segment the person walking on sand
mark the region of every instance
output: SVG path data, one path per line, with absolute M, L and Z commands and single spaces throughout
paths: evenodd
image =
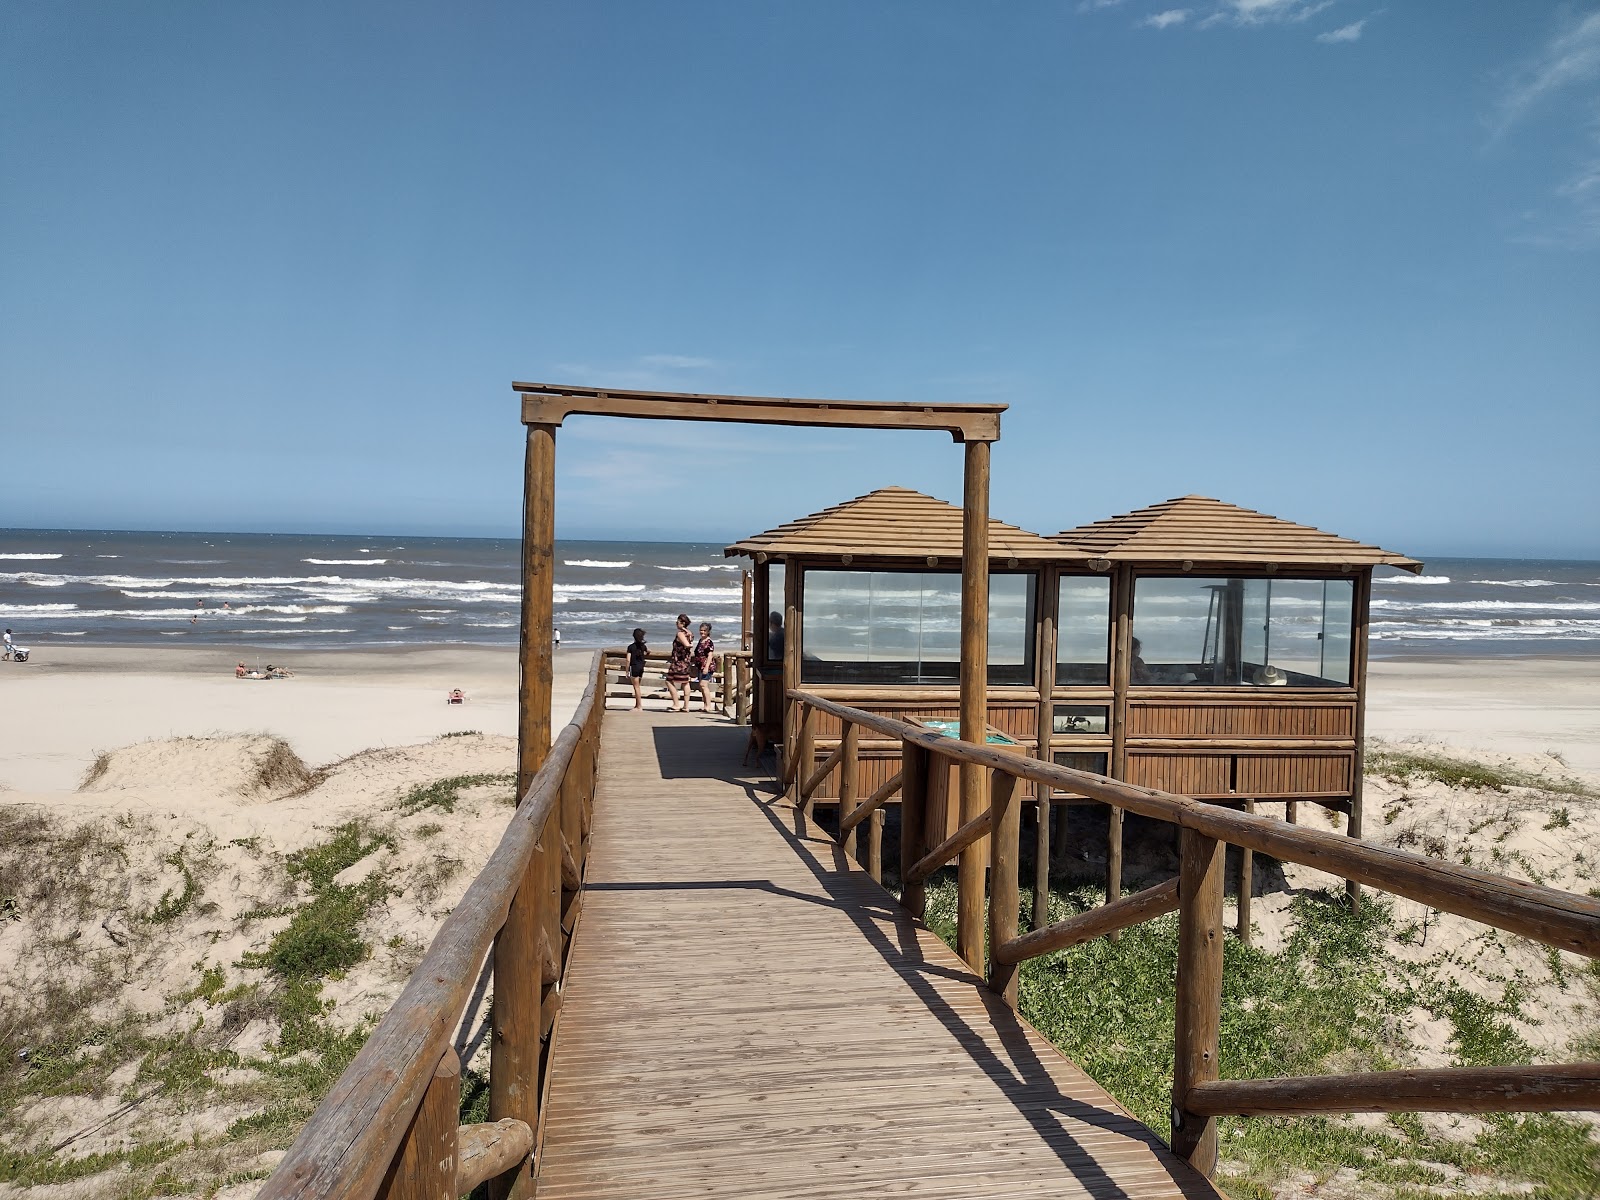
M 699 625 L 699 637 L 694 648 L 691 661 L 693 678 L 699 689 L 704 712 L 711 712 L 709 689 L 708 685 L 715 677 L 715 647 L 711 635 L 712 625 L 707 622 Z
M 628 676 L 632 687 L 634 699 L 634 710 L 642 710 L 641 682 L 649 649 L 645 643 L 646 633 L 642 628 L 636 628 L 633 632 L 633 641 L 626 649 Z
M 690 635 L 690 619 L 687 614 L 680 614 L 677 619 L 677 625 L 669 657 L 666 676 L 672 711 L 687 711 L 687 703 L 689 696 L 689 682 L 692 676 L 692 660 L 693 642 Z

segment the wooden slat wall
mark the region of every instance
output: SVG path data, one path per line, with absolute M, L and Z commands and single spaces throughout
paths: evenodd
M 1127 753 L 1127 782 L 1190 796 L 1220 796 L 1230 794 L 1232 754 L 1169 753 L 1151 752 L 1130 748 Z
M 1221 737 L 1322 738 L 1354 738 L 1355 703 L 1353 699 L 1332 703 L 1213 701 L 1130 701 L 1128 736 L 1134 738 Z
M 1242 754 L 1237 757 L 1236 791 L 1239 795 L 1260 798 L 1280 796 L 1318 794 L 1325 795 L 1348 795 L 1351 789 L 1353 778 L 1353 752 L 1318 752 L 1299 751 L 1287 754 Z
M 1024 752 L 1031 753 L 1037 727 L 1037 703 L 1030 701 L 1018 701 L 1001 704 L 991 703 L 988 710 L 988 723 L 1024 745 Z M 868 796 L 899 769 L 900 753 L 897 745 L 892 751 L 862 748 L 858 773 L 858 796 Z M 958 719 L 959 713 L 955 704 L 889 705 L 881 703 L 862 703 L 858 707 L 901 720 L 932 718 Z M 830 714 L 816 712 L 812 718 L 819 743 L 811 765 L 812 770 L 824 760 L 842 735 L 841 722 Z M 816 801 L 825 803 L 838 798 L 838 774 L 836 770 L 812 795 Z M 852 703 L 847 698 L 840 703 Z

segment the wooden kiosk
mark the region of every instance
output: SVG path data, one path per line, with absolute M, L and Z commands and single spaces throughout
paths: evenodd
M 1022 752 L 1112 778 L 1252 810 L 1257 802 L 1281 802 L 1291 822 L 1301 800 L 1348 812 L 1351 835 L 1361 833 L 1361 763 L 1368 610 L 1373 568 L 1382 564 L 1419 572 L 1422 564 L 1398 554 L 1204 497 L 1188 496 L 1044 538 L 996 520 L 989 521 L 990 562 L 987 726 Z M 783 695 L 793 688 L 914 722 L 956 715 L 962 510 L 906 488 L 885 488 L 737 542 L 725 551 L 755 561 L 754 721 L 791 755 L 795 731 L 783 729 Z M 856 796 L 871 795 L 896 769 L 890 748 L 861 745 Z M 1043 867 L 1068 805 L 1089 802 L 1061 792 L 1048 798 L 1057 821 L 1040 820 L 1034 854 Z M 1121 895 L 1122 812 L 1111 809 L 1107 858 L 1107 896 Z M 811 762 L 799 764 L 802 777 L 833 750 L 841 733 L 834 718 L 818 716 Z M 925 836 L 930 848 L 956 828 L 954 805 L 942 816 L 930 810 Z M 839 795 L 832 778 L 813 797 L 825 804 Z M 1244 928 L 1248 926 L 1248 887 L 1241 889 Z

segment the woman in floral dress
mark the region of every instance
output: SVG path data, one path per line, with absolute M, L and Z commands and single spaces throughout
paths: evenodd
M 693 644 L 690 634 L 690 617 L 686 614 L 680 614 L 677 619 L 677 626 L 670 653 L 666 673 L 666 682 L 671 702 L 672 711 L 687 711 L 688 686 L 693 674 L 692 652 Z
M 699 688 L 705 713 L 711 711 L 709 686 L 715 677 L 715 647 L 711 635 L 712 625 L 707 622 L 699 625 L 699 638 L 694 648 L 691 663 L 692 678 Z

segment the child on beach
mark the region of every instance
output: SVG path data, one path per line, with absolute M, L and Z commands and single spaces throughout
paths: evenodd
M 689 696 L 689 683 L 692 677 L 692 657 L 693 643 L 690 636 L 690 617 L 686 614 L 680 614 L 677 619 L 677 625 L 666 671 L 666 681 L 673 711 L 687 712 L 687 703 Z
M 633 631 L 633 641 L 626 649 L 628 673 L 635 701 L 634 710 L 642 709 L 641 683 L 648 651 L 645 640 L 646 634 L 644 629 L 636 627 Z
M 701 695 L 704 712 L 711 712 L 708 683 L 715 678 L 715 647 L 711 636 L 712 624 L 702 622 L 699 628 L 699 637 L 692 655 L 692 673 Z

